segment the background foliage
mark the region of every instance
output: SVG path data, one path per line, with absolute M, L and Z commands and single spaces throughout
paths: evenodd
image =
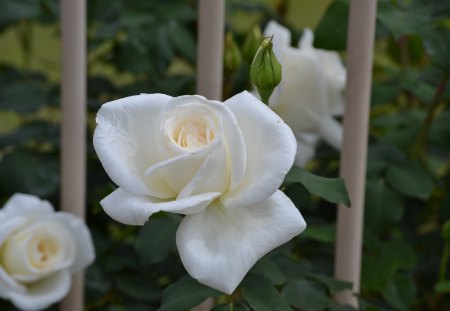
M 98 258 L 86 273 L 86 311 L 186 310 L 208 297 L 217 297 L 216 311 L 237 310 L 353 310 L 347 306 L 336 306 L 331 297 L 350 284 L 332 279 L 336 206 L 310 194 L 301 182 L 309 175 L 293 170 L 284 184 L 284 189 L 300 209 L 308 223 L 308 228 L 303 234 L 267 255 L 255 265 L 234 295 L 230 297 L 201 285 L 187 276 L 176 253 L 174 235 L 181 217 L 163 214 L 156 215 L 142 228 L 124 226 L 109 219 L 97 203 L 115 187 L 105 174 L 91 145 L 95 114 L 102 103 L 132 94 L 159 92 L 175 95 L 195 93 L 196 1 L 90 0 L 88 6 L 89 75 L 88 80 L 88 172 L 87 221 L 94 237 Z M 447 271 L 450 248 L 450 225 L 443 226 L 450 218 L 450 27 L 450 2 L 438 0 L 380 0 L 378 9 L 366 193 L 365 227 L 361 303 L 361 310 L 450 310 L 450 275 Z M 15 192 L 31 193 L 51 201 L 58 207 L 59 191 L 59 140 L 60 98 L 58 72 L 59 64 L 55 50 L 58 45 L 58 0 L 0 0 L 0 38 L 1 42 L 0 63 L 0 202 L 4 202 Z M 231 1 L 227 2 L 226 29 L 234 35 L 234 45 L 241 47 L 253 24 L 263 27 L 268 20 L 275 19 L 291 28 L 296 43 L 304 26 L 313 27 L 316 34 L 315 47 L 345 52 L 348 0 L 301 1 Z M 338 174 L 339 154 L 322 143 L 315 159 L 307 165 L 309 170 L 321 176 L 334 177 Z M 238 58 L 237 62 L 226 64 L 225 98 L 249 87 L 247 63 Z M 0 310 L 15 310 L 9 303 L 0 301 Z

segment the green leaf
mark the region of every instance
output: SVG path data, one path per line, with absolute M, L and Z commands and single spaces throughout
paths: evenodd
M 157 285 L 155 280 L 147 273 L 122 273 L 124 274 L 119 274 L 114 277 L 117 290 L 126 296 L 139 301 L 149 302 L 154 301 L 158 301 L 161 296 L 161 288 Z
M 32 80 L 26 80 L 24 81 L 17 81 L 0 86 L 0 109 L 5 110 L 9 110 L 21 113 L 27 113 L 34 112 L 47 104 L 48 87 L 42 81 Z
M 366 226 L 376 232 L 381 232 L 386 229 L 398 224 L 402 217 L 404 208 L 402 197 L 390 189 L 385 180 L 381 178 L 374 180 L 368 180 L 366 183 L 365 208 L 364 217 Z
M 319 24 L 315 30 L 315 34 L 314 45 L 318 48 L 332 50 L 346 50 L 349 5 L 347 0 L 334 0 L 327 9 Z
M 50 143 L 54 146 L 59 146 L 59 126 L 49 122 L 43 121 L 34 121 L 23 125 L 13 132 L 4 135 L 0 135 L 0 148 L 5 146 L 12 145 L 18 145 L 32 141 L 35 141 L 41 143 Z
M 350 204 L 351 205 L 347 190 L 345 186 L 344 180 L 341 178 L 327 178 L 315 175 L 309 172 L 302 168 L 295 166 L 293 166 L 287 175 L 283 184 L 285 186 L 289 185 L 293 183 L 301 183 L 309 192 L 322 198 L 330 202 L 335 203 L 342 203 L 350 208 Z
M 292 311 L 292 310 L 287 303 L 281 296 L 274 286 L 265 277 L 250 274 L 246 276 L 241 285 L 242 294 L 252 308 L 256 311 Z
M 355 311 L 357 310 L 353 307 L 349 305 L 337 305 L 333 307 L 329 310 L 332 311 Z
M 135 303 L 123 303 L 125 304 L 117 305 L 110 305 L 107 310 L 110 311 L 148 311 L 153 309 L 149 309 L 149 306 L 145 304 Z
M 437 116 L 434 120 L 431 126 L 429 134 L 429 141 L 434 144 L 441 146 L 443 148 L 450 149 L 450 111 L 445 111 Z
M 222 294 L 218 291 L 213 289 L 199 283 L 187 275 L 176 282 L 173 283 L 165 289 L 162 295 L 162 302 L 161 307 L 156 311 L 184 311 L 199 304 L 209 297 L 215 298 Z
M 383 292 L 383 297 L 393 306 L 398 310 L 405 310 L 403 311 L 411 310 L 415 299 L 417 290 L 416 285 L 412 277 L 404 273 L 401 273 L 394 276 L 388 283 Z
M 318 287 L 313 281 L 306 280 L 304 279 L 295 281 L 289 284 L 283 289 L 282 294 L 291 305 L 297 308 L 308 310 L 320 310 L 331 307 L 333 305 L 333 301 L 321 290 Z
M 85 274 L 85 281 L 86 293 L 87 299 L 95 299 L 105 294 L 111 287 L 111 283 L 106 275 L 97 264 L 95 264 L 88 267 Z
M 392 239 L 385 242 L 380 242 L 377 250 L 371 250 L 375 253 L 368 253 L 363 256 L 362 269 L 362 286 L 367 290 L 372 290 L 382 292 L 390 281 L 391 281 L 399 270 L 409 270 L 415 267 L 417 263 L 417 255 L 410 245 L 399 239 Z
M 157 218 L 153 217 L 148 221 L 145 224 L 140 230 L 134 245 L 137 254 L 142 265 L 149 265 L 161 262 L 167 258 L 171 254 L 173 249 L 176 249 L 175 240 L 176 232 L 181 218 L 165 215 Z
M 212 311 L 250 311 L 250 310 L 247 306 L 240 304 L 222 304 L 213 308 Z
M 413 34 L 426 28 L 430 26 L 430 15 L 426 12 L 422 12 L 418 10 L 396 8 L 391 2 L 380 2 L 378 6 L 378 10 L 377 17 L 380 22 L 386 27 L 393 36 L 398 37 L 409 34 Z
M 54 155 L 40 153 L 26 149 L 15 149 L 4 156 L 0 162 L 0 180 L 9 182 L 0 182 L 0 193 L 8 195 L 18 192 L 27 193 L 42 197 L 47 197 L 55 194 L 59 186 L 59 165 L 58 158 Z
M 347 289 L 351 289 L 352 287 L 352 283 L 350 282 L 340 280 L 333 278 L 333 277 L 321 274 L 310 274 L 308 276 L 318 281 L 323 284 L 327 287 L 331 294 Z
M 389 166 L 386 176 L 387 181 L 391 187 L 403 195 L 425 200 L 426 200 L 430 197 L 434 187 L 433 181 L 426 171 L 416 162 L 410 161 L 404 161 L 401 163 Z
M 333 243 L 335 242 L 336 230 L 336 226 L 333 224 L 323 224 L 317 225 L 313 224 L 309 224 L 305 230 L 302 234 L 303 239 L 304 238 L 308 238 L 322 243 Z
M 186 30 L 186 28 L 181 26 L 177 23 L 170 23 L 168 27 L 168 35 L 170 40 L 176 50 L 190 61 L 194 62 L 196 58 L 196 47 L 195 40 L 190 32 Z
M 265 257 L 263 257 L 256 263 L 250 271 L 252 273 L 265 277 L 269 280 L 270 280 L 272 284 L 276 285 L 280 285 L 284 283 L 286 280 L 282 272 L 276 263 L 270 259 Z
M 35 18 L 39 15 L 40 11 L 40 5 L 39 1 L 33 0 L 22 0 L 18 1 L 0 0 L 0 7 L 2 8 L 0 11 L 0 29 L 8 25 L 21 19 L 28 19 Z
M 450 291 L 450 280 L 445 280 L 436 284 L 434 288 L 436 292 L 441 293 L 449 293 Z

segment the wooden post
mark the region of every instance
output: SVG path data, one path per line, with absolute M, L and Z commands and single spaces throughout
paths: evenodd
M 346 303 L 357 307 L 357 298 L 352 295 L 360 291 L 360 279 L 364 206 L 366 166 L 368 135 L 368 125 L 370 101 L 372 68 L 376 10 L 377 0 L 351 0 L 350 7 L 347 47 L 347 76 L 346 105 L 343 120 L 343 145 L 341 159 L 341 175 L 345 180 L 352 203 L 351 209 L 341 205 L 338 209 L 337 224 L 337 234 L 335 268 L 335 278 L 353 282 L 353 290 L 342 292 L 336 295 L 336 300 L 340 303 Z
M 85 158 L 86 148 L 86 29 L 86 0 L 61 0 L 62 75 L 61 90 L 62 94 L 61 149 L 61 209 L 84 219 L 85 208 L 86 162 Z M 73 276 L 72 286 L 68 296 L 61 302 L 60 311 L 84 311 L 84 284 L 83 273 L 80 272 Z
M 197 93 L 204 96 L 209 99 L 221 100 L 222 94 L 223 68 L 224 31 L 224 16 L 225 4 L 224 0 L 199 0 L 198 44 L 197 45 L 198 50 L 197 55 Z
M 223 69 L 224 30 L 224 24 L 225 0 L 199 0 L 198 12 L 199 10 L 197 56 L 197 94 L 202 95 L 209 99 L 222 100 Z M 213 299 L 208 298 L 201 304 L 191 309 L 191 311 L 210 311 L 214 305 Z

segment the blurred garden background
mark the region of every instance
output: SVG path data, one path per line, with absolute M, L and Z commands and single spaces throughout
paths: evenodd
M 340 306 L 333 303 L 332 294 L 350 285 L 332 278 L 333 272 L 336 206 L 312 195 L 298 182 L 285 183 L 284 190 L 301 211 L 308 225 L 304 233 L 270 253 L 257 263 L 235 294 L 230 297 L 200 285 L 188 277 L 176 253 L 175 233 L 181 218 L 173 215 L 158 214 L 142 227 L 124 226 L 110 219 L 98 203 L 115 188 L 103 169 L 92 147 L 92 138 L 96 112 L 103 103 L 122 97 L 143 93 L 164 93 L 174 96 L 195 93 L 196 67 L 197 2 L 192 0 L 88 0 L 87 4 L 88 80 L 87 108 L 88 118 L 87 157 L 88 165 L 86 213 L 97 251 L 97 260 L 86 272 L 86 311 L 109 311 L 180 310 L 194 306 L 207 297 L 217 297 L 215 310 L 229 310 L 230 301 L 236 310 L 275 310 L 267 299 L 293 310 L 354 310 L 348 306 Z M 450 156 L 450 0 L 379 0 L 378 5 L 372 87 L 365 213 L 365 223 L 360 306 L 361 310 L 450 310 Z M 59 208 L 60 100 L 60 61 L 59 6 L 56 0 L 0 0 L 0 198 L 1 206 L 15 192 L 30 193 L 48 200 Z M 249 80 L 249 63 L 242 50 L 246 38 L 256 24 L 262 30 L 269 20 L 275 20 L 292 30 L 292 41 L 295 45 L 306 26 L 315 32 L 314 47 L 340 52 L 345 62 L 348 4 L 347 0 L 227 0 L 225 30 L 233 39 L 225 43 L 225 56 L 232 51 L 234 57 L 231 64 L 225 59 L 224 99 L 251 87 Z M 324 177 L 337 177 L 339 170 L 339 152 L 320 142 L 314 158 L 305 165 L 308 170 Z M 16 310 L 7 301 L 0 301 L 0 310 Z

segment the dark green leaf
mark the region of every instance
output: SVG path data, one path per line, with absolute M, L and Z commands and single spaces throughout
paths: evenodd
M 450 280 L 445 280 L 440 282 L 435 285 L 435 291 L 441 293 L 449 293 L 450 291 Z
M 293 282 L 289 284 L 283 289 L 282 294 L 291 305 L 297 308 L 308 310 L 320 310 L 331 307 L 333 304 L 333 302 L 314 282 L 306 280 L 299 280 Z
M 376 180 L 368 180 L 366 183 L 365 210 L 364 214 L 366 226 L 375 232 L 379 232 L 396 225 L 400 221 L 403 214 L 404 206 L 402 198 L 388 187 L 384 179 L 381 178 Z
M 21 113 L 28 113 L 37 111 L 40 108 L 47 104 L 48 87 L 41 81 L 31 80 L 24 81 L 18 81 L 0 86 L 0 110 L 10 110 Z
M 445 149 L 450 150 L 450 111 L 446 111 L 436 117 L 431 126 L 429 134 L 429 141 L 434 144 L 438 145 Z
M 287 175 L 283 184 L 285 186 L 289 185 L 293 183 L 301 183 L 309 192 L 322 198 L 330 202 L 335 203 L 342 203 L 349 207 L 350 207 L 350 201 L 344 181 L 342 178 L 327 178 L 315 175 L 309 172 L 304 169 L 299 167 L 293 166 Z
M 85 279 L 86 295 L 88 299 L 94 299 L 99 297 L 103 295 L 110 289 L 111 285 L 110 281 L 105 274 L 97 264 L 93 264 L 86 271 L 85 275 Z
M 162 217 L 152 218 L 148 221 L 145 224 L 140 230 L 134 246 L 141 263 L 144 265 L 148 265 L 160 262 L 167 258 L 171 254 L 172 250 L 176 248 L 175 243 L 175 236 L 180 220 L 176 217 L 170 217 L 164 214 Z
M 308 225 L 304 232 L 302 233 L 302 237 L 304 238 L 308 238 L 319 242 L 326 243 L 334 243 L 335 239 L 336 232 L 336 228 L 334 224 L 323 224 L 319 225 L 311 224 L 312 225 Z
M 314 45 L 318 48 L 332 50 L 346 50 L 349 5 L 347 0 L 334 0 L 327 9 L 321 21 L 315 30 L 315 36 Z
M 146 273 L 136 273 L 132 274 L 128 273 L 124 274 L 115 275 L 115 285 L 118 291 L 127 296 L 131 298 L 136 300 L 148 302 L 153 301 L 158 301 L 161 296 L 161 290 L 151 276 Z
M 383 292 L 384 298 L 394 307 L 398 310 L 411 310 L 416 294 L 417 289 L 412 277 L 406 274 L 402 273 L 394 276 L 388 283 Z
M 149 309 L 149 306 L 145 304 L 135 303 L 123 303 L 125 304 L 117 305 L 110 305 L 107 310 L 110 311 L 150 311 L 154 309 Z
M 241 285 L 242 294 L 252 308 L 256 311 L 292 311 L 292 310 L 287 303 L 281 296 L 274 286 L 265 277 L 250 274 L 245 277 Z
M 380 22 L 387 28 L 392 35 L 397 37 L 408 34 L 414 34 L 430 25 L 430 19 L 429 15 L 424 12 L 418 12 L 418 10 L 409 10 L 397 8 L 390 2 L 380 2 L 378 8 L 378 12 L 377 17 Z
M 351 289 L 352 287 L 352 283 L 336 279 L 330 276 L 325 275 L 321 274 L 310 274 L 309 276 L 314 279 L 325 285 L 327 287 L 331 294 L 347 289 Z
M 250 311 L 250 310 L 247 306 L 240 304 L 222 304 L 213 308 L 212 311 Z
M 33 0 L 22 0 L 18 1 L 0 0 L 0 7 L 2 8 L 0 11 L 0 29 L 12 23 L 22 19 L 29 18 L 27 19 L 35 18 L 39 15 L 40 11 L 40 5 L 39 1 Z
M 282 272 L 276 263 L 270 259 L 266 257 L 264 257 L 258 261 L 251 270 L 250 272 L 259 275 L 263 276 L 270 280 L 274 285 L 280 285 L 284 283 L 286 281 L 284 276 Z
M 178 52 L 189 60 L 194 62 L 196 58 L 196 45 L 195 40 L 190 32 L 189 32 L 183 27 L 176 23 L 171 23 L 168 28 L 168 34 L 172 44 Z
M 199 304 L 209 297 L 217 297 L 222 294 L 218 291 L 213 289 L 199 283 L 187 275 L 176 282 L 173 283 L 166 288 L 163 293 L 161 307 L 156 311 L 184 311 Z
M 5 146 L 12 145 L 18 145 L 32 141 L 35 141 L 41 143 L 49 143 L 55 146 L 59 146 L 59 126 L 55 124 L 44 121 L 35 121 L 23 125 L 13 132 L 5 135 L 0 135 L 0 148 Z
M 386 176 L 387 181 L 392 188 L 404 195 L 424 200 L 427 200 L 431 195 L 434 185 L 433 181 L 426 171 L 416 162 L 410 161 L 404 161 L 401 163 L 392 165 L 388 168 Z
M 58 175 L 59 165 L 57 156 L 38 153 L 34 151 L 23 149 L 17 149 L 5 155 L 0 162 L 0 180 L 5 182 L 0 182 L 0 193 L 9 194 L 19 192 L 33 194 L 40 197 L 47 197 L 56 193 L 59 186 L 59 173 Z
M 349 305 L 338 305 L 333 307 L 329 310 L 332 311 L 355 311 L 357 310 L 353 307 Z

